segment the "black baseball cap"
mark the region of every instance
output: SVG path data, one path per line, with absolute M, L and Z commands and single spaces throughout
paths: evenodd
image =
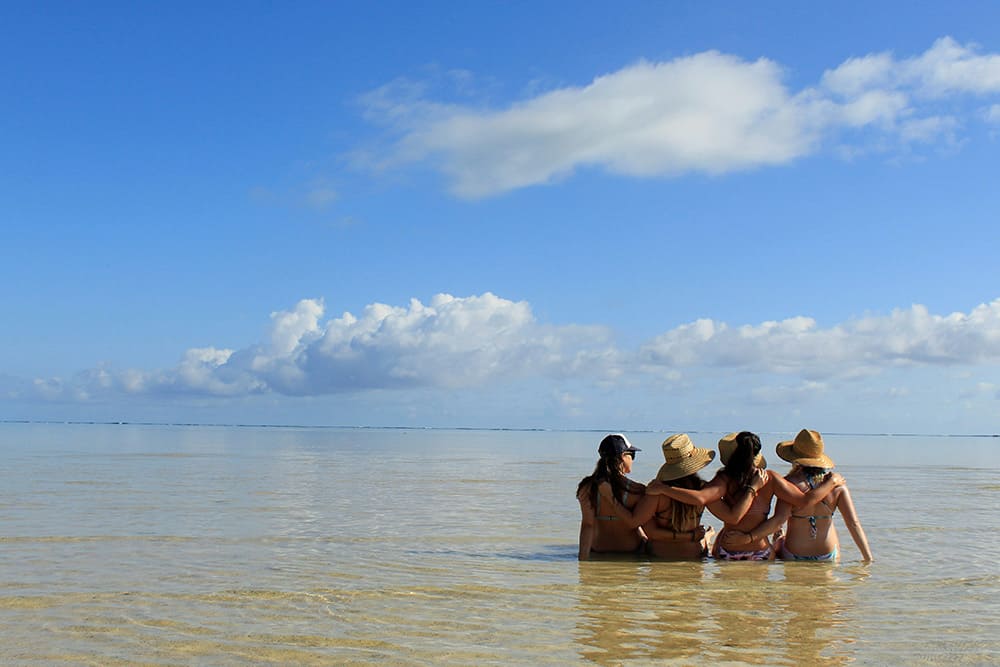
M 624 434 L 618 433 L 614 433 L 606 436 L 601 442 L 598 449 L 599 454 L 603 456 L 620 456 L 626 453 L 630 453 L 634 457 L 636 452 L 641 451 L 633 446 Z

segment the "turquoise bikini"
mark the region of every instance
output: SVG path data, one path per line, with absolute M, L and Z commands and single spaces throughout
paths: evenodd
M 830 561 L 836 561 L 838 553 L 837 546 L 830 553 L 809 556 L 797 555 L 788 550 L 783 540 L 781 547 L 781 557 L 786 560 L 807 561 L 817 561 L 821 562 Z M 808 520 L 810 528 L 810 538 L 815 539 L 818 537 L 817 520 L 832 520 L 833 513 L 836 508 L 831 508 L 824 498 L 820 503 L 831 511 L 829 515 L 800 515 L 792 514 L 791 518 Z M 816 488 L 812 481 L 807 479 L 806 483 L 812 489 Z
M 805 561 L 828 562 L 836 561 L 838 554 L 838 549 L 835 547 L 831 552 L 824 554 L 808 556 L 797 555 L 789 551 L 783 544 L 781 550 L 781 556 L 784 560 Z

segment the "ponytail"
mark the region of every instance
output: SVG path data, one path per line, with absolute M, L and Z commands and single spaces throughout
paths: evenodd
M 756 469 L 754 462 L 761 449 L 761 442 L 757 435 L 748 431 L 738 433 L 736 439 L 737 445 L 724 469 L 730 480 L 729 492 L 748 486 L 752 480 Z

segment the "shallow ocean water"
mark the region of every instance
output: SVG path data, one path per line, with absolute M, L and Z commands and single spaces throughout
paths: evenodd
M 0 661 L 4 664 L 476 664 L 993 664 L 1000 663 L 1000 540 L 995 529 L 1000 476 L 1000 438 L 827 435 L 827 449 L 847 479 L 877 561 L 864 565 L 838 516 L 843 558 L 838 566 L 797 563 L 671 563 L 627 558 L 578 564 L 576 483 L 592 469 L 602 433 L 435 430 L 205 427 L 123 425 L 0 424 Z M 628 433 L 642 450 L 631 477 L 645 482 L 656 473 L 663 433 Z M 712 447 L 720 434 L 691 434 L 697 444 Z M 768 453 L 783 435 L 762 434 Z

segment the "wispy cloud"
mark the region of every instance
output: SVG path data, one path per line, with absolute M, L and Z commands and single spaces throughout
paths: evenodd
M 242 396 L 267 392 L 295 396 L 416 388 L 477 388 L 520 379 L 573 380 L 575 386 L 634 386 L 644 378 L 657 382 L 684 374 L 699 375 L 721 369 L 770 378 L 785 376 L 789 382 L 762 384 L 749 398 L 756 403 L 772 403 L 829 392 L 834 384 L 900 367 L 970 367 L 1000 365 L 1000 298 L 965 313 L 934 315 L 920 304 L 885 315 L 870 315 L 822 329 L 809 316 L 738 326 L 706 319 L 680 325 L 631 350 L 616 346 L 611 329 L 595 326 L 549 326 L 537 321 L 529 305 L 487 293 L 463 298 L 440 293 L 425 304 L 414 298 L 405 307 L 373 303 L 356 316 L 348 312 L 328 320 L 322 299 L 303 299 L 291 310 L 272 313 L 268 340 L 240 350 L 210 347 L 188 349 L 176 367 L 161 371 L 90 369 L 68 379 L 36 379 L 33 384 L 6 382 L 8 398 L 29 393 L 37 398 L 83 400 L 114 394 Z M 557 399 L 572 408 L 579 399 L 575 391 Z
M 250 191 L 249 196 L 257 204 L 290 208 L 307 209 L 317 212 L 324 212 L 329 210 L 339 198 L 339 192 L 332 182 L 326 178 L 317 178 L 291 188 L 277 190 L 272 188 L 256 187 Z
M 962 97 L 1000 95 L 1000 55 L 980 53 L 976 44 L 963 45 L 945 36 L 918 56 L 900 59 L 887 52 L 852 58 L 824 73 L 818 84 L 794 92 L 783 83 L 784 67 L 763 57 L 752 62 L 713 50 L 665 62 L 640 62 L 598 77 L 586 85 L 551 89 L 501 109 L 444 103 L 426 98 L 426 90 L 416 83 L 394 82 L 363 97 L 367 118 L 392 129 L 399 140 L 369 159 L 383 167 L 423 161 L 433 165 L 447 176 L 456 195 L 472 198 L 558 181 L 581 168 L 594 167 L 629 176 L 658 177 L 694 172 L 717 174 L 786 163 L 818 151 L 829 141 L 840 155 L 856 155 L 875 144 L 880 150 L 942 140 L 953 146 L 962 123 L 983 117 L 961 104 Z

